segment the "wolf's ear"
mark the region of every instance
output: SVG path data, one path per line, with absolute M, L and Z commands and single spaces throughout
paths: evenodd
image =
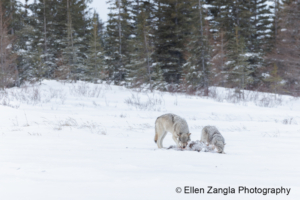
M 188 133 L 188 136 L 192 135 L 190 134 L 192 133 Z

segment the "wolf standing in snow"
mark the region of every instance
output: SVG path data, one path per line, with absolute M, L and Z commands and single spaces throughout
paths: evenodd
M 186 120 L 174 114 L 164 114 L 156 119 L 155 124 L 155 136 L 154 140 L 157 144 L 158 148 L 163 148 L 163 140 L 167 133 L 168 132 L 172 133 L 173 137 L 172 137 L 175 142 L 179 148 L 180 147 L 185 148 L 190 140 L 190 137 L 191 133 L 189 133 L 189 129 Z
M 213 148 L 217 148 L 217 152 L 225 154 L 224 150 L 225 142 L 224 138 L 223 137 L 220 132 L 219 132 L 215 126 L 206 126 L 202 129 L 201 142 L 207 143 L 213 145 Z

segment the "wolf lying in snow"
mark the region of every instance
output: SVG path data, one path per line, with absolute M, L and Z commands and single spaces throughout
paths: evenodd
M 224 150 L 225 142 L 224 138 L 223 137 L 219 131 L 218 131 L 216 127 L 212 126 L 206 126 L 202 129 L 201 142 L 208 143 L 207 145 L 211 144 L 212 146 L 213 144 L 213 148 L 217 148 L 217 152 L 225 154 Z
M 191 133 L 189 133 L 189 129 L 186 120 L 174 114 L 164 114 L 156 119 L 155 124 L 155 136 L 154 140 L 157 144 L 158 148 L 163 148 L 163 140 L 167 133 L 168 132 L 172 133 L 173 137 L 172 137 L 175 142 L 179 148 L 180 147 L 185 148 L 190 140 L 190 137 Z

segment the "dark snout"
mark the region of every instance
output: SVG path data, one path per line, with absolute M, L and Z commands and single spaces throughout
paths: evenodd
M 183 136 L 179 137 L 179 140 L 181 144 L 181 148 L 185 149 L 187 147 L 188 143 L 190 140 L 190 139 L 189 135 L 185 136 L 186 135 L 181 135 Z

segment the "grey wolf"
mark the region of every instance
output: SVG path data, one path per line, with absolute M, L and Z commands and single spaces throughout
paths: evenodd
M 202 129 L 201 142 L 206 143 L 208 144 L 206 145 L 213 145 L 213 149 L 215 149 L 216 148 L 218 153 L 222 153 L 225 154 L 224 150 L 225 142 L 224 138 L 215 126 L 206 126 Z
M 190 136 L 191 134 L 189 131 L 188 125 L 186 121 L 186 120 L 177 115 L 168 113 L 158 117 L 155 122 L 155 135 L 154 139 L 155 143 L 157 143 L 158 148 L 163 148 L 163 140 L 167 133 L 168 132 L 172 133 L 173 137 L 172 137 L 178 147 L 180 147 L 185 148 L 190 140 Z

